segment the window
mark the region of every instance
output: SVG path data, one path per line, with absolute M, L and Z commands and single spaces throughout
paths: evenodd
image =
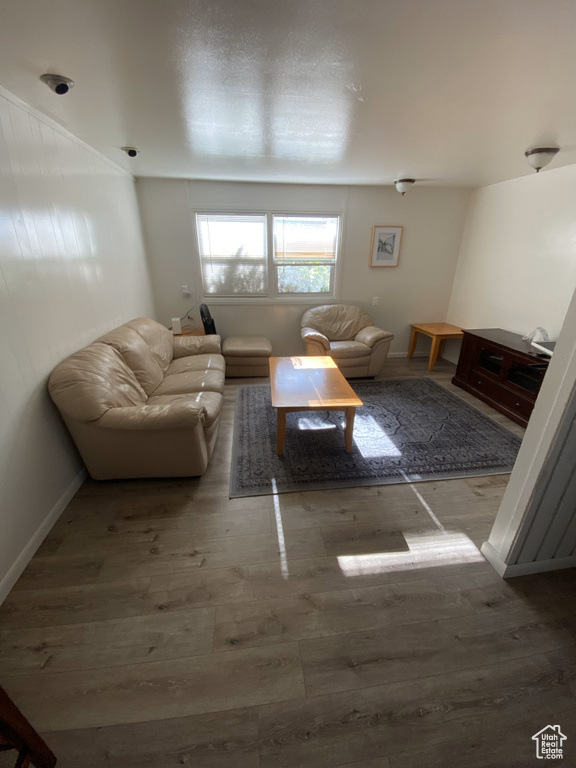
M 206 214 L 197 214 L 197 228 L 204 292 L 208 296 L 267 296 L 266 270 L 267 264 L 267 238 L 266 215 Z
M 309 215 L 197 213 L 196 218 L 199 253 L 205 296 L 260 298 L 291 295 L 328 297 L 334 295 L 336 262 L 339 243 L 340 219 L 338 215 Z
M 276 278 L 276 291 L 280 294 L 298 293 L 302 294 L 333 293 L 334 277 L 339 227 L 339 217 L 309 216 L 282 216 L 274 215 L 273 220 L 274 246 L 274 263 Z

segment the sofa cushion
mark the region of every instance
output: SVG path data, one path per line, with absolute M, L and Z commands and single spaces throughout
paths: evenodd
M 166 371 L 173 357 L 173 335 L 166 327 L 155 321 L 149 318 L 137 318 L 125 324 L 125 327 L 131 328 L 138 332 L 150 349 L 151 353 L 158 363 L 163 372 Z
M 188 371 L 198 371 L 215 370 L 225 372 L 225 362 L 223 356 L 218 354 L 198 354 L 173 360 L 166 372 L 166 377 L 173 374 L 182 373 Z
M 173 336 L 173 355 L 174 359 L 186 356 L 201 354 L 221 354 L 221 337 L 216 334 L 202 336 Z
M 231 357 L 237 358 L 241 357 L 256 358 L 254 357 L 269 358 L 272 354 L 272 345 L 268 338 L 259 336 L 232 336 L 226 338 L 222 345 L 222 353 L 226 358 Z
M 204 424 L 206 428 L 210 427 L 217 419 L 222 409 L 223 403 L 223 397 L 220 393 L 212 392 L 200 392 L 192 394 L 180 394 L 172 395 L 152 396 L 148 401 L 148 405 L 153 406 L 157 406 L 168 405 L 179 402 L 188 403 L 192 402 L 205 409 Z
M 301 322 L 301 328 L 311 328 L 318 331 L 332 341 L 340 341 L 354 338 L 359 331 L 364 327 L 373 325 L 369 315 L 359 307 L 341 304 L 319 306 L 306 311 L 303 316 Z
M 155 396 L 194 393 L 198 393 L 203 391 L 223 393 L 224 387 L 224 373 L 216 370 L 203 370 L 201 371 L 189 371 L 167 375 L 163 381 L 153 394 Z
M 139 405 L 146 401 L 146 395 L 132 370 L 127 366 L 119 352 L 110 345 L 97 342 L 73 354 L 58 365 L 51 374 L 48 385 L 50 395 L 61 412 L 74 419 L 85 422 L 97 420 L 111 408 L 116 407 Z
M 372 350 L 367 345 L 354 341 L 334 341 L 330 343 L 330 355 L 335 359 L 369 357 Z
M 138 332 L 127 326 L 121 326 L 100 337 L 99 342 L 108 344 L 118 351 L 128 366 L 134 373 L 145 392 L 149 394 L 157 388 L 163 379 L 163 372 L 157 360 L 152 353 L 151 349 Z

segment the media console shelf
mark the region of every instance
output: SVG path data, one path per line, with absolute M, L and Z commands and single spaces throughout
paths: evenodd
M 464 389 L 523 426 L 527 425 L 549 363 L 549 357 L 539 355 L 529 342 L 524 341 L 521 336 L 501 329 L 484 329 L 480 330 L 465 330 L 456 373 L 451 382 Z

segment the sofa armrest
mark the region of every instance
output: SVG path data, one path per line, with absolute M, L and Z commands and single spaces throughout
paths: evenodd
M 329 351 L 330 347 L 330 343 L 328 339 L 325 335 L 314 329 L 307 327 L 303 327 L 301 330 L 301 337 L 305 342 L 310 341 L 315 341 L 321 344 L 325 350 Z
M 99 419 L 93 423 L 104 428 L 124 430 L 151 430 L 188 429 L 203 423 L 206 412 L 206 408 L 191 399 L 190 402 L 180 401 L 166 404 L 129 406 L 125 407 L 114 407 L 110 409 Z
M 221 337 L 218 335 L 209 335 L 205 336 L 175 336 L 173 339 L 173 358 L 175 359 L 192 355 L 201 354 L 221 354 Z
M 392 333 L 383 330 L 374 326 L 368 326 L 364 328 L 355 336 L 354 341 L 360 342 L 371 348 L 379 341 L 387 340 L 391 341 L 394 337 Z

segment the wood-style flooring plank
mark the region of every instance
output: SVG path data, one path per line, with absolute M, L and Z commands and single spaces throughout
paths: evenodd
M 490 616 L 475 614 L 449 619 L 427 621 L 399 626 L 390 626 L 367 632 L 358 632 L 315 640 L 302 640 L 300 647 L 308 696 L 325 694 L 426 677 L 487 664 L 524 657 L 571 645 L 576 641 L 576 617 L 567 612 L 565 617 L 544 618 L 537 610 L 518 602 L 502 610 L 490 612 Z
M 184 765 L 193 768 L 259 768 L 257 708 L 252 708 L 155 721 L 90 729 L 59 731 L 44 734 L 44 738 L 58 758 L 58 768 L 145 768 L 171 768 Z
M 150 588 L 145 600 L 144 613 L 179 611 L 197 607 L 213 606 L 221 604 L 251 601 L 255 599 L 253 585 L 244 568 L 227 568 L 223 569 L 204 569 L 151 577 Z
M 277 565 L 268 563 L 245 567 L 241 571 L 252 584 L 254 597 L 258 600 L 265 600 L 296 595 L 336 591 L 389 584 L 399 584 L 412 581 L 419 581 L 440 576 L 465 577 L 475 573 L 492 575 L 493 571 L 483 558 L 470 562 L 459 562 L 458 556 L 454 556 L 454 562 L 406 562 L 402 567 L 395 563 L 389 566 L 385 559 L 343 561 L 336 557 L 326 557 L 291 561 L 285 574 Z
M 150 577 L 100 584 L 92 584 L 61 588 L 41 589 L 25 591 L 12 591 L 0 608 L 0 629 L 56 626 L 137 616 L 142 614 L 150 583 Z
M 495 578 L 493 568 L 482 558 L 476 562 L 431 564 L 427 567 L 408 566 L 387 570 L 379 561 L 374 569 L 358 567 L 345 570 L 336 557 L 321 557 L 317 558 L 292 560 L 283 568 L 280 561 L 245 566 L 219 569 L 202 569 L 152 577 L 143 612 L 184 610 L 188 608 L 221 605 L 242 602 L 249 602 L 331 591 L 340 591 L 387 584 L 396 584 L 438 577 L 466 578 L 476 574 Z
M 431 510 L 441 523 L 456 517 L 459 522 L 463 522 L 468 519 L 481 520 L 492 523 L 498 511 L 505 489 L 505 485 L 487 484 L 480 486 L 478 481 L 474 487 L 469 481 L 479 479 L 475 478 L 465 478 L 412 484 L 411 489 L 418 492 L 422 499 L 422 503 L 428 504 Z M 509 475 L 504 475 L 499 477 L 509 478 Z
M 93 584 L 97 581 L 104 563 L 105 558 L 103 554 L 92 554 L 65 556 L 59 557 L 54 555 L 41 557 L 34 557 L 21 575 L 13 589 L 17 591 L 26 590 L 32 590 L 40 588 L 51 588 Z
M 563 648 L 547 654 L 548 660 L 557 671 L 559 678 L 564 684 L 568 685 L 576 698 L 576 638 L 575 643 L 570 647 Z
M 365 502 L 341 502 L 336 491 L 326 492 L 325 502 L 314 507 L 308 503 L 270 510 L 271 525 L 276 528 L 278 519 L 284 531 L 302 529 L 367 523 L 371 524 L 383 523 L 391 529 L 416 530 L 427 527 L 431 524 L 428 516 L 417 500 L 398 503 L 385 503 L 375 497 Z
M 172 660 L 92 670 L 43 675 L 40 685 L 38 675 L 3 676 L 2 685 L 39 731 L 78 729 L 166 719 L 204 713 L 237 709 L 274 702 L 303 698 L 305 694 L 298 647 L 292 642 L 265 649 L 251 649 Z
M 425 750 L 442 741 L 452 740 L 455 744 L 483 723 L 488 739 L 493 724 L 506 723 L 510 727 L 520 719 L 532 719 L 535 731 L 563 712 L 574 711 L 575 700 L 568 688 L 560 684 L 555 672 L 543 656 L 533 657 L 405 682 L 260 707 L 260 751 L 262 768 L 332 768 L 343 763 L 365 760 L 406 751 L 407 747 Z M 469 768 L 452 753 L 443 756 L 459 766 Z
M 47 537 L 36 551 L 35 556 L 38 557 L 42 557 L 56 554 L 56 553 L 64 540 L 64 536 L 59 536 L 52 534 Z
M 0 630 L 0 668 L 5 675 L 85 670 L 164 660 L 211 653 L 213 648 L 214 608 L 200 608 L 178 615 L 167 613 L 47 628 L 43 627 L 19 630 Z
M 276 533 L 247 535 L 230 538 L 207 539 L 197 543 L 196 537 L 183 535 L 177 541 L 167 544 L 135 545 L 130 554 L 111 555 L 106 558 L 100 573 L 100 581 L 112 581 L 122 579 L 173 573 L 180 571 L 237 566 L 260 562 L 281 561 L 283 554 L 287 560 L 325 555 L 325 549 L 320 530 L 306 531 L 288 531 L 281 543 Z
M 475 610 L 452 579 L 439 578 L 434 581 L 430 580 L 311 594 L 303 594 L 287 598 L 219 606 L 216 610 L 216 623 L 214 639 L 214 651 L 220 651 L 232 647 L 255 647 L 308 638 L 316 638 L 362 630 L 366 630 L 437 619 L 444 619 L 473 613 Z M 471 576 L 468 585 L 477 594 L 482 589 Z
M 535 711 L 529 719 L 511 720 L 504 716 L 501 721 L 491 719 L 487 722 L 482 721 L 471 723 L 468 730 L 456 738 L 451 736 L 427 745 L 390 755 L 390 768 L 446 768 L 448 755 L 457 756 L 457 765 L 463 768 L 529 768 L 543 763 L 536 757 L 536 742 L 532 740 L 532 736 L 547 724 L 560 724 L 562 733 L 569 738 L 564 744 L 564 758 L 553 761 L 559 765 L 570 766 L 575 765 L 573 745 L 576 741 L 576 700 L 572 706 L 563 701 L 556 707 L 551 706 L 540 714 Z
M 52 529 L 51 534 L 57 533 L 59 535 L 68 530 L 85 527 L 105 525 L 114 520 L 118 510 L 122 504 L 122 496 L 113 492 L 105 483 L 96 495 L 87 495 L 83 485 L 67 506 Z
M 403 552 L 410 551 L 402 530 L 395 526 L 388 526 L 384 524 L 356 523 L 357 524 L 322 528 L 321 530 L 325 545 L 327 554 L 332 556 L 358 555 L 375 553 L 384 554 L 390 552 Z
M 197 543 L 207 539 L 262 533 L 268 533 L 272 530 L 267 509 L 244 509 L 240 512 L 206 512 L 195 509 L 194 511 L 178 517 L 167 516 L 160 518 L 117 519 L 103 530 L 91 530 L 71 533 L 64 537 L 57 551 L 57 555 L 77 554 L 83 552 L 111 554 L 131 551 L 135 544 L 169 544 L 187 537 Z

